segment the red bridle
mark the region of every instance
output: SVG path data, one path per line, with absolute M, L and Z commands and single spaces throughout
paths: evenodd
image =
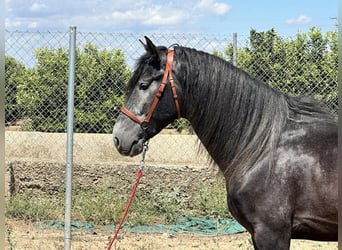
M 149 123 L 149 122 L 154 111 L 159 101 L 167 83 L 168 78 L 170 83 L 170 84 L 178 116 L 178 120 L 181 116 L 181 115 L 179 103 L 174 82 L 172 75 L 172 69 L 174 50 L 168 50 L 167 57 L 167 61 L 165 70 L 161 85 L 160 86 L 157 92 L 149 110 L 144 120 L 142 120 L 134 114 L 124 107 L 122 107 L 121 112 L 127 116 L 134 121 L 141 125 L 145 123 Z

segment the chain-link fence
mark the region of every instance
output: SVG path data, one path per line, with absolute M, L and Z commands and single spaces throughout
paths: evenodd
M 68 65 L 69 32 L 33 32 L 7 31 L 5 48 L 6 98 L 5 114 L 6 124 L 5 142 L 8 173 L 9 192 L 12 197 L 7 213 L 17 218 L 33 220 L 62 220 L 63 210 L 61 194 L 64 190 L 66 146 Z M 127 82 L 131 76 L 135 61 L 145 51 L 138 40 L 143 38 L 143 34 L 117 33 L 93 33 L 77 32 L 77 38 L 74 115 L 74 169 L 73 184 L 76 196 L 73 202 L 73 212 L 77 219 L 92 221 L 101 213 L 100 223 L 117 222 L 121 215 L 119 207 L 125 202 L 126 192 L 131 186 L 135 170 L 130 166 L 139 164 L 140 156 L 132 158 L 121 157 L 114 148 L 111 135 L 112 128 L 124 102 Z M 168 46 L 176 43 L 215 54 L 235 64 L 275 88 L 290 95 L 312 95 L 326 103 L 333 112 L 337 113 L 337 31 L 324 34 L 313 28 L 308 34 L 299 34 L 295 37 L 285 38 L 278 35 L 275 31 L 259 32 L 251 31 L 250 37 L 237 37 L 237 43 L 233 35 L 171 34 L 152 34 L 148 35 L 155 44 Z M 207 203 L 207 196 L 203 202 L 195 193 L 201 188 L 211 186 L 217 181 L 210 171 L 184 167 L 190 165 L 207 165 L 206 157 L 197 155 L 197 142 L 196 135 L 192 135 L 188 122 L 181 119 L 151 140 L 149 152 L 146 159 L 148 166 L 149 177 L 142 181 L 141 194 L 142 200 L 152 200 L 152 208 L 141 202 L 143 208 L 135 207 L 136 211 L 148 211 L 156 208 L 169 216 L 167 208 L 177 204 L 176 212 L 199 208 L 202 216 L 206 216 L 213 208 L 201 207 Z M 50 196 L 46 201 L 38 195 L 42 192 Z M 94 204 L 99 204 L 100 209 L 97 214 Z M 158 167 L 161 165 L 173 166 L 169 168 Z M 25 198 L 16 199 L 18 193 Z M 81 192 L 91 189 L 90 194 Z M 211 189 L 208 197 L 214 196 Z M 102 190 L 107 190 L 104 196 Z
M 277 89 L 291 95 L 309 94 L 323 100 L 337 114 L 337 32 L 329 32 L 323 35 L 318 29 L 311 29 L 308 34 L 302 34 L 289 38 L 280 37 L 274 30 L 263 32 L 251 31 L 250 37 L 238 37 L 237 44 L 233 43 L 233 35 L 171 34 L 152 34 L 148 35 L 155 44 L 168 46 L 177 43 L 183 46 L 191 47 L 218 55 L 227 60 L 232 61 L 236 58 L 238 66 Z M 47 144 L 64 148 L 64 141 L 59 140 L 53 141 L 51 133 L 66 133 L 66 117 L 68 72 L 68 32 L 34 32 L 6 31 L 6 125 L 9 130 L 49 132 Z M 110 134 L 125 97 L 125 87 L 132 73 L 135 61 L 144 51 L 139 41 L 144 35 L 129 33 L 93 33 L 77 32 L 77 45 L 74 124 L 76 133 L 91 134 Z M 187 148 L 179 138 L 161 142 L 175 144 L 180 150 L 181 154 L 173 154 L 174 158 L 183 158 Z M 189 128 L 188 121 L 180 120 L 168 127 L 180 132 Z M 6 142 L 10 144 L 15 140 L 14 134 L 7 133 Z M 32 144 L 41 143 L 43 139 L 33 139 Z M 161 151 L 161 156 L 167 153 Z

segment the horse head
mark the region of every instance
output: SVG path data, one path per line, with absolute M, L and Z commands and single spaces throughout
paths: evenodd
M 134 156 L 142 152 L 144 142 L 156 135 L 167 125 L 180 116 L 179 100 L 182 99 L 182 92 L 179 86 L 175 72 L 176 65 L 173 59 L 173 50 L 169 50 L 163 46 L 155 46 L 149 38 L 145 37 L 146 45 L 141 40 L 146 52 L 138 61 L 133 75 L 128 84 L 128 91 L 125 105 L 121 110 L 121 112 L 117 119 L 113 129 L 113 137 L 114 143 L 118 151 L 124 155 Z

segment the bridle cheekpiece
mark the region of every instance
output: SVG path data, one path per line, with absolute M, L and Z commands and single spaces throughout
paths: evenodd
M 147 115 L 144 120 L 142 120 L 126 108 L 122 106 L 121 112 L 137 123 L 140 124 L 143 129 L 146 129 L 148 124 L 157 105 L 164 91 L 168 78 L 171 87 L 172 93 L 178 116 L 178 120 L 181 116 L 181 115 L 179 103 L 175 85 L 172 75 L 172 70 L 173 60 L 174 50 L 168 50 L 167 55 L 167 62 L 162 81 L 152 103 Z

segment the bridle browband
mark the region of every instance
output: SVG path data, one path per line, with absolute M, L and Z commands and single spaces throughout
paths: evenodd
M 142 120 L 134 114 L 124 107 L 122 107 L 121 112 L 137 123 L 140 124 L 143 129 L 146 129 L 148 124 L 157 105 L 164 91 L 168 79 L 169 79 L 174 101 L 176 108 L 178 116 L 178 120 L 181 116 L 181 115 L 179 103 L 175 85 L 172 75 L 172 69 L 174 50 L 168 50 L 167 55 L 167 62 L 162 81 L 149 110 L 144 120 Z

